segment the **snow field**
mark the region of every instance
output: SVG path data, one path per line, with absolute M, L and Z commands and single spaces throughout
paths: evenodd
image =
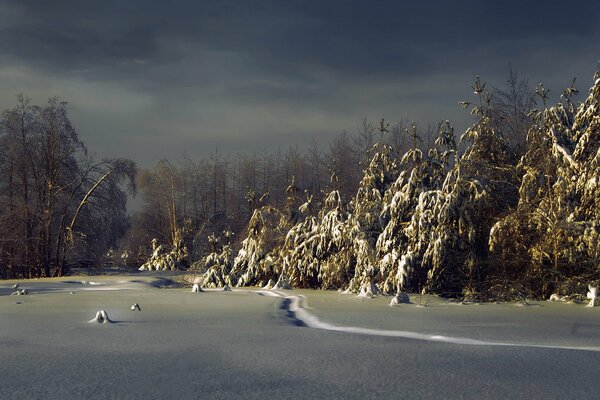
M 244 289 L 235 288 L 229 293 L 216 288 L 193 294 L 189 288 L 158 289 L 169 282 L 163 277 L 93 277 L 99 285 L 54 280 L 20 282 L 30 292 L 16 303 L 9 284 L 0 284 L 0 356 L 3 360 L 0 398 L 193 398 L 337 398 L 364 399 L 374 395 L 378 398 L 429 398 L 451 393 L 464 398 L 493 389 L 489 398 L 526 398 L 536 395 L 583 395 L 597 388 L 589 373 L 597 363 L 600 331 L 595 308 L 557 302 L 539 302 L 537 307 L 517 307 L 515 303 L 466 305 L 431 296 L 423 308 L 418 295 L 411 295 L 412 303 L 389 307 L 390 295 L 365 298 L 328 291 Z M 91 324 L 87 321 L 103 309 L 113 323 Z M 562 370 L 578 368 L 578 374 L 565 380 Z M 522 374 L 528 379 L 514 381 L 514 374 Z M 131 312 L 131 304 L 139 304 L 141 311 Z M 412 374 L 397 373 L 408 366 Z M 417 372 L 419 379 L 409 378 Z

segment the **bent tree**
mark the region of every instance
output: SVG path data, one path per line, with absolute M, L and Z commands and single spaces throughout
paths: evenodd
M 128 181 L 130 191 L 135 192 L 135 164 L 128 160 L 103 160 L 97 163 L 89 155 L 67 113 L 66 103 L 52 97 L 44 107 L 33 105 L 28 97 L 20 95 L 14 108 L 4 111 L 0 123 L 0 238 L 0 276 L 7 278 L 49 276 L 65 274 L 67 264 L 96 263 L 126 227 L 125 208 L 127 195 L 121 186 Z

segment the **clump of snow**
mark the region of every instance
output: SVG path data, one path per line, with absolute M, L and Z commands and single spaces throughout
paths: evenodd
M 550 296 L 549 301 L 564 301 L 564 298 L 558 294 L 555 293 Z
M 141 311 L 141 309 L 138 303 L 136 303 L 132 305 L 131 308 L 132 311 Z
M 202 288 L 196 283 L 192 286 L 192 292 L 197 293 L 199 292 L 203 292 Z
M 108 323 L 112 322 L 108 316 L 105 310 L 98 310 L 94 318 L 88 322 L 97 323 Z
M 389 306 L 393 306 L 401 304 L 405 304 L 410 303 L 410 300 L 408 294 L 404 292 L 398 292 L 391 300 Z
M 589 291 L 587 294 L 587 298 L 591 300 L 590 301 L 587 307 L 595 307 L 599 305 L 600 305 L 600 302 L 598 298 L 598 287 L 592 287 L 590 284 L 588 287 Z
M 358 295 L 358 297 L 363 298 L 372 298 L 379 294 L 380 292 L 374 282 L 370 281 L 369 282 L 365 282 L 362 286 Z

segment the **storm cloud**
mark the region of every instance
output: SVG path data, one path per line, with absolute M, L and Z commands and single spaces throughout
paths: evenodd
M 404 117 L 425 124 L 448 118 L 462 131 L 471 119 L 456 103 L 471 96 L 469 86 L 477 74 L 493 85 L 502 85 L 510 64 L 523 77 L 529 77 L 533 85 L 541 80 L 557 97 L 576 75 L 581 89 L 588 87 L 600 56 L 600 8 L 594 2 L 512 1 L 313 1 L 102 1 L 32 1 L 0 1 L 0 107 L 12 107 L 16 94 L 23 92 L 38 104 L 55 95 L 69 102 L 72 118 L 86 144 L 101 156 L 125 156 L 150 167 L 159 158 L 203 157 L 217 149 L 224 152 L 256 150 L 307 144 L 312 137 L 324 144 L 342 130 L 353 131 L 362 117 L 394 121 Z

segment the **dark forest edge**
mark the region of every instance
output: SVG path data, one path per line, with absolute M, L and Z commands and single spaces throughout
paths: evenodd
M 186 159 L 178 167 L 163 159 L 152 169 L 139 171 L 130 160 L 92 160 L 70 123 L 64 104 L 52 98 L 46 107 L 32 106 L 27 98 L 20 96 L 16 107 L 3 113 L 0 130 L 0 277 L 13 278 L 63 275 L 75 266 L 157 269 L 188 269 L 202 274 L 203 286 L 285 285 L 340 290 L 366 294 L 406 292 L 431 293 L 474 300 L 502 300 L 549 297 L 553 293 L 575 297 L 584 296 L 588 285 L 600 281 L 600 73 L 584 102 L 576 103 L 575 80 L 560 96 L 559 103 L 550 107 L 548 91 L 541 85 L 533 90 L 511 70 L 504 88 L 489 89 L 478 78 L 473 86 L 475 101 L 460 103 L 474 115 L 474 124 L 457 140 L 449 121 L 424 129 L 404 121 L 391 125 L 382 119 L 377 125 L 363 118 L 355 137 L 342 132 L 324 152 L 314 143 L 304 154 L 293 147 L 284 153 L 254 153 L 226 157 L 217 153 L 209 159 L 196 162 Z M 140 211 L 127 218 L 125 182 L 131 192 L 137 188 L 144 200 Z

